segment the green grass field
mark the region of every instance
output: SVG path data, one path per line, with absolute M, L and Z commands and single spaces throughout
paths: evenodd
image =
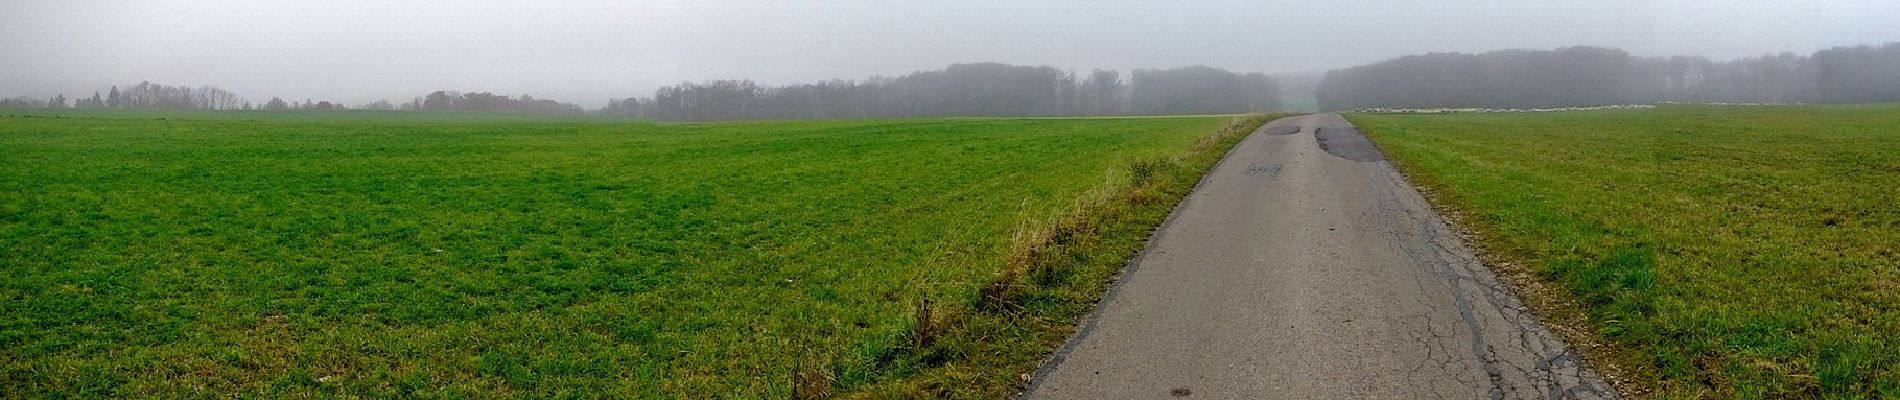
M 502 398 L 527 397 L 791 397 L 796 385 L 812 385 L 846 396 L 956 395 L 990 397 L 1006 395 L 1069 330 L 1107 280 L 1207 167 L 1250 126 L 1227 127 L 1233 118 L 983 119 L 676 124 L 525 117 L 418 117 L 387 113 L 126 113 L 13 111 L 0 118 L 0 386 L 0 398 L 373 396 Z M 1032 246 L 1041 263 L 1087 267 L 1059 274 L 1040 273 L 996 311 L 984 311 L 980 292 L 1021 257 L 1026 220 L 1074 228 L 1049 241 L 1058 252 Z
M 1580 306 L 1597 336 L 1614 346 L 1607 356 L 1630 368 L 1637 387 L 1656 391 L 1658 398 L 1871 398 L 1900 398 L 1900 105 L 1740 107 L 1668 106 L 1653 110 L 1507 114 L 1413 115 L 1350 115 L 1419 184 L 1439 194 L 1441 202 L 1466 213 L 1466 226 L 1479 233 L 1488 249 L 1526 268 Z

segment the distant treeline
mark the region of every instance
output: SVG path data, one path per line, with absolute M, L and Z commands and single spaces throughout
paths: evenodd
M 122 90 L 114 85 L 104 93 L 94 92 L 91 97 L 68 100 L 63 94 L 44 99 L 29 97 L 0 98 L 0 108 L 106 108 L 139 109 L 228 110 L 293 110 L 326 111 L 355 109 L 504 112 L 581 114 L 587 111 L 575 104 L 535 98 L 526 94 L 516 97 L 485 92 L 465 93 L 450 91 L 436 91 L 400 105 L 383 100 L 352 106 L 326 101 L 305 100 L 301 102 L 287 101 L 275 96 L 265 103 L 254 105 L 225 90 L 209 86 L 195 88 L 142 82 Z
M 840 80 L 775 87 L 760 86 L 748 80 L 721 80 L 662 87 L 650 98 L 612 99 L 600 113 L 683 121 L 908 117 L 1119 115 L 1136 114 L 1204 114 L 1278 110 L 1279 93 L 1272 80 L 1261 74 L 1239 74 L 1208 67 L 1136 70 L 1126 85 L 1116 71 L 1096 70 L 1082 78 L 1052 67 L 982 63 L 953 65 L 943 70 L 918 72 L 896 78 L 876 77 L 857 82 Z
M 233 93 L 214 87 L 207 86 L 195 88 L 170 86 L 142 82 L 122 90 L 114 85 L 105 95 L 95 91 L 91 97 L 74 99 L 69 103 L 64 94 L 45 99 L 22 97 L 0 99 L 0 108 L 154 108 L 222 110 L 239 108 L 242 101 Z
M 1313 91 L 1319 107 L 1326 110 L 1366 108 L 1548 108 L 1672 102 L 1705 103 L 1823 103 L 1900 102 L 1900 44 L 1833 48 L 1804 56 L 1791 53 L 1718 62 L 1701 57 L 1637 57 L 1620 50 L 1594 47 L 1416 55 L 1326 73 Z M 1052 67 L 977 62 L 900 76 L 764 87 L 748 80 L 719 80 L 662 87 L 651 96 L 610 100 L 597 114 L 681 121 L 925 117 L 1217 114 L 1282 110 L 1281 82 L 1261 73 L 1242 74 L 1205 66 L 1134 70 L 1125 83 L 1119 71 L 1097 70 L 1082 76 Z M 351 106 L 325 101 L 288 102 L 277 98 L 256 106 L 219 87 L 178 87 L 144 83 L 76 99 L 60 95 L 45 99 L 20 97 L 0 99 L 0 108 L 153 108 L 227 110 L 329 110 L 360 109 L 587 114 L 579 105 L 545 99 L 478 92 L 437 91 L 398 105 L 386 100 Z
M 362 110 L 399 110 L 493 112 L 569 114 L 581 114 L 587 111 L 574 104 L 545 99 L 538 99 L 526 94 L 518 96 L 499 95 L 487 92 L 464 93 L 438 90 L 423 96 L 415 97 L 412 101 L 398 105 L 385 100 L 380 100 L 355 106 L 347 106 L 326 101 L 313 103 L 308 100 L 302 103 L 288 103 L 275 97 L 256 109 L 263 110 L 316 110 L 320 111 L 357 109 Z
M 1510 50 L 1477 54 L 1443 53 L 1409 56 L 1363 66 L 1329 71 L 1315 93 L 1322 109 L 1339 110 L 1362 108 L 1544 108 L 1668 102 L 1715 103 L 1843 103 L 1900 101 L 1900 42 L 1883 45 L 1834 48 L 1803 56 L 1790 53 L 1720 62 L 1700 57 L 1635 57 L 1620 50 L 1590 47 L 1572 47 L 1548 51 Z
M 470 93 L 461 93 L 450 91 L 435 91 L 425 96 L 417 98 L 401 108 L 413 110 L 449 111 L 504 112 L 539 113 L 557 113 L 578 114 L 586 112 L 583 108 L 574 104 L 545 99 L 538 99 L 526 94 L 515 97 L 484 92 Z

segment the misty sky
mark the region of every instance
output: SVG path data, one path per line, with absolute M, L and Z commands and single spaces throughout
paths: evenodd
M 765 85 L 901 74 L 964 62 L 990 61 L 1086 70 L 1207 65 L 1245 72 L 1290 72 L 1350 66 L 1413 53 L 1595 45 L 1617 47 L 1639 55 L 1693 54 L 1723 59 L 1785 51 L 1806 53 L 1826 47 L 1900 41 L 1900 0 L 1788 1 L 1754 0 L 1470 0 L 1448 1 L 1357 0 L 1169 1 L 652 1 L 292 0 L 242 1 L 0 0 L 0 96 L 89 96 L 91 91 L 145 80 L 172 85 L 217 85 L 258 103 L 273 96 L 359 103 L 385 98 L 398 102 L 437 89 L 523 94 L 599 107 L 609 97 L 649 96 L 658 86 L 716 78 L 751 78 Z

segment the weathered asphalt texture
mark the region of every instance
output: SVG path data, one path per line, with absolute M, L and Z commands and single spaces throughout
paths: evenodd
M 1343 117 L 1326 113 L 1277 120 L 1243 140 L 1174 214 L 1074 338 L 1039 371 L 1026 395 L 1039 399 L 1172 398 L 1396 399 L 1615 398 L 1613 390 L 1580 364 L 1577 355 L 1540 325 L 1429 208 L 1424 200 Z

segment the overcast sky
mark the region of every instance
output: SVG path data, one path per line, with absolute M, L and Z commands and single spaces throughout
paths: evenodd
M 648 96 L 660 85 L 719 78 L 749 78 L 769 84 L 900 74 L 963 62 L 990 61 L 1086 70 L 1207 65 L 1248 72 L 1310 71 L 1361 64 L 1412 53 L 1595 45 L 1621 48 L 1640 55 L 1691 54 L 1723 59 L 1787 51 L 1806 53 L 1826 47 L 1900 41 L 1900 0 L 1787 1 L 1783 0 L 1529 0 L 991 1 L 786 1 L 718 0 L 666 1 L 282 0 L 252 1 L 0 0 L 0 96 L 90 95 L 90 91 L 147 80 L 168 85 L 215 85 L 260 102 L 273 96 L 358 103 L 387 98 L 397 102 L 437 89 L 523 94 L 597 106 L 610 97 Z

